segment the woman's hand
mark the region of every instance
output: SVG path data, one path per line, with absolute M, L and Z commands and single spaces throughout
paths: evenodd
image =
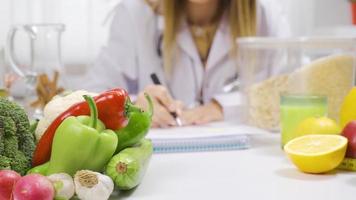
M 218 121 L 223 120 L 223 111 L 221 106 L 215 101 L 211 101 L 210 103 L 191 109 L 183 111 L 181 115 L 181 119 L 184 125 L 196 125 L 208 123 L 214 121 Z
M 176 124 L 175 120 L 169 112 L 175 112 L 180 115 L 184 107 L 181 101 L 174 100 L 165 87 L 160 85 L 149 85 L 143 91 L 138 94 L 136 103 L 135 104 L 144 109 L 147 108 L 147 102 L 143 93 L 147 93 L 152 99 L 154 108 L 154 112 L 152 120 L 152 127 L 160 127 L 165 128 L 171 126 L 175 126 Z

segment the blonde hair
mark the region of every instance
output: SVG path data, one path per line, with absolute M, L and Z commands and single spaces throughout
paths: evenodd
M 256 0 L 220 0 L 224 5 L 224 9 L 227 9 L 231 37 L 234 41 L 239 37 L 254 36 L 256 33 Z M 166 73 L 170 74 L 172 70 L 172 65 L 174 57 L 176 44 L 176 36 L 179 30 L 179 29 L 183 14 L 185 0 L 163 0 L 163 13 L 165 21 L 165 25 L 163 43 L 164 68 Z M 234 49 L 236 49 L 236 45 L 234 45 Z

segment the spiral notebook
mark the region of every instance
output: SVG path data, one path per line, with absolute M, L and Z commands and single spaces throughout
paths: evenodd
M 247 149 L 251 147 L 250 136 L 253 135 L 266 133 L 263 130 L 247 126 L 230 124 L 225 122 L 221 122 L 201 126 L 181 127 L 166 129 L 152 129 L 149 133 L 147 137 L 151 139 L 153 143 L 155 153 L 168 153 L 191 152 L 214 151 L 219 151 L 234 150 Z

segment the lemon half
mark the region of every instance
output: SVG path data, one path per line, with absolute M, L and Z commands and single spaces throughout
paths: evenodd
M 346 151 L 348 141 L 345 137 L 338 135 L 307 135 L 300 137 L 296 138 L 290 141 L 284 146 L 284 150 L 295 165 L 302 171 L 308 173 L 324 173 L 332 170 L 336 168 L 341 163 L 344 158 Z

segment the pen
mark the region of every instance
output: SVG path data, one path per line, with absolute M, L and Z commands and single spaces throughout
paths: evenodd
M 175 119 L 177 126 L 182 126 L 182 122 L 180 118 L 178 116 L 176 112 L 170 112 L 171 116 Z M 161 84 L 160 80 L 159 80 L 157 75 L 154 73 L 153 72 L 150 76 L 152 80 L 155 85 L 161 85 Z

